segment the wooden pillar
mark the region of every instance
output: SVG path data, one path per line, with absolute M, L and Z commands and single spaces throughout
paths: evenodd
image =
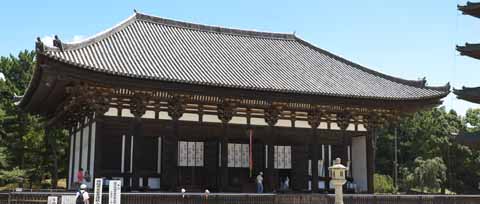
M 140 162 L 142 154 L 142 145 L 145 139 L 144 138 L 142 121 L 141 117 L 146 113 L 146 107 L 149 102 L 149 94 L 145 92 L 136 92 L 130 100 L 130 111 L 134 117 L 131 122 L 132 126 L 131 127 L 131 133 L 132 137 L 130 145 L 131 149 L 130 150 L 130 154 L 133 161 L 130 161 L 131 166 L 130 173 L 131 171 L 131 176 L 132 184 L 131 182 L 132 189 L 139 189 L 139 182 L 140 176 L 141 166 Z
M 68 152 L 70 152 L 69 157 L 70 161 L 69 162 L 69 171 L 70 169 L 69 175 L 69 179 L 67 179 L 67 189 L 71 188 L 73 187 L 75 170 L 74 167 L 75 167 L 74 163 L 75 159 L 75 129 L 72 123 L 71 126 L 69 129 L 69 138 L 70 136 L 69 147 Z
M 130 168 L 131 159 L 134 159 L 130 157 L 132 149 L 131 146 L 132 148 L 131 142 L 133 141 L 132 136 L 134 133 L 133 134 L 133 129 L 130 125 L 128 133 L 124 135 L 124 153 L 123 151 L 124 156 L 124 160 L 123 164 L 124 170 L 122 173 L 123 179 L 123 188 L 128 189 L 129 189 L 131 185 L 129 172 L 130 173 L 133 171 Z
M 129 161 L 132 163 L 131 170 L 130 168 L 132 182 L 131 185 L 133 190 L 139 189 L 139 181 L 140 177 L 139 173 L 141 170 L 141 164 L 140 162 L 141 158 L 141 154 L 144 138 L 143 131 L 143 127 L 141 118 L 137 117 L 135 117 L 135 118 L 132 125 L 132 138 L 134 138 L 130 141 L 134 144 L 130 144 L 132 157 L 132 161 Z
M 268 185 L 266 185 L 265 192 L 269 191 L 272 192 L 276 189 L 277 185 L 277 174 L 276 170 L 274 166 L 274 161 L 275 155 L 274 148 L 275 144 L 274 133 L 274 127 L 270 125 L 268 127 L 267 146 L 268 144 L 267 153 L 268 157 L 267 158 L 267 164 L 268 168 L 266 170 L 265 174 L 267 179 L 266 180 Z
M 382 118 L 378 115 L 374 113 L 371 113 L 371 114 L 364 117 L 364 125 L 367 130 L 366 144 L 367 158 L 367 192 L 370 193 L 374 193 L 374 183 L 375 163 L 376 145 L 377 133 L 377 129 L 383 122 L 383 118 Z
M 186 96 L 180 95 L 173 95 L 168 102 L 168 114 L 172 119 L 171 123 L 172 125 L 172 131 L 171 138 L 165 138 L 166 145 L 164 149 L 166 153 L 161 155 L 167 155 L 164 164 L 161 166 L 165 167 L 164 175 L 164 180 L 168 183 L 170 191 L 176 191 L 178 187 L 178 153 L 179 131 L 179 118 L 183 116 L 186 106 L 185 104 Z
M 221 184 L 218 191 L 222 192 L 227 191 L 229 183 L 228 166 L 228 153 L 229 133 L 229 127 L 228 122 L 222 122 L 223 132 L 223 134 L 220 139 L 221 143 L 221 159 L 220 176 L 220 180 Z
M 78 166 L 79 168 L 75 171 L 77 171 L 81 168 L 85 171 L 84 167 L 82 166 L 83 154 L 83 133 L 84 127 L 83 129 L 84 122 L 84 118 L 82 118 L 78 121 L 82 121 L 78 123 L 79 131 L 80 131 L 80 135 L 79 144 L 80 142 L 79 151 L 79 157 Z
M 171 147 L 172 149 L 171 154 L 172 152 L 171 159 L 172 159 L 170 164 L 166 164 L 175 167 L 170 169 L 174 171 L 171 171 L 169 173 L 171 187 L 170 191 L 176 191 L 178 187 L 178 182 L 179 177 L 178 173 L 179 169 L 178 162 L 178 154 L 179 134 L 179 118 L 181 117 L 174 117 L 176 118 L 172 118 L 172 140 Z
M 375 130 L 373 129 L 369 131 L 368 132 L 366 139 L 367 162 L 367 192 L 370 193 L 374 193 L 374 182 L 375 162 L 375 155 L 374 146 Z
M 92 156 L 94 155 L 91 155 L 92 151 L 91 151 L 93 147 L 92 146 L 92 126 L 94 118 L 94 115 L 92 114 L 90 114 L 88 118 L 87 124 L 88 126 L 88 144 L 87 161 L 87 166 L 86 168 L 89 173 L 90 176 L 94 175 L 93 174 L 93 172 L 91 172 L 91 162 L 89 162 L 93 159 Z M 93 179 L 91 179 L 91 181 L 95 180 Z M 93 182 L 90 183 L 94 184 L 93 183 Z
M 235 113 L 235 108 L 238 102 L 237 100 L 231 99 L 223 99 L 221 103 L 217 105 L 218 118 L 222 121 L 223 133 L 220 139 L 221 143 L 221 153 L 220 182 L 219 191 L 228 191 L 229 182 L 228 161 L 228 156 L 229 130 L 229 122 L 232 118 Z
M 317 193 L 319 191 L 318 186 L 319 177 L 318 172 L 318 163 L 319 157 L 318 146 L 318 135 L 317 137 L 318 129 L 319 124 L 320 126 L 321 117 L 321 113 L 319 109 L 318 108 L 314 108 L 314 109 L 308 112 L 307 118 L 308 122 L 312 129 L 311 130 L 311 134 L 309 142 L 312 149 L 310 149 L 311 157 L 311 170 L 312 176 L 311 185 L 311 189 L 313 193 Z
M 345 167 L 348 160 L 348 158 L 347 151 L 348 153 L 347 140 L 347 129 L 350 124 L 352 118 L 350 113 L 346 112 L 341 113 L 337 114 L 337 123 L 339 127 L 341 130 L 341 156 L 345 157 L 343 158 L 341 158 L 343 165 L 345 165 Z M 332 158 L 335 159 L 337 158 Z
M 94 124 L 95 124 L 92 128 L 93 133 L 91 133 L 95 136 L 93 140 L 96 143 L 91 147 L 94 148 L 95 153 L 93 157 L 94 161 L 94 166 L 93 173 L 92 171 L 94 177 L 98 177 L 105 176 L 101 174 L 102 168 L 102 160 L 104 159 L 102 155 L 103 153 L 104 152 L 100 150 L 104 147 L 103 146 L 101 142 L 104 131 L 103 132 L 105 125 L 105 119 L 103 114 L 95 114 Z M 119 138 L 123 135 L 118 135 Z
M 312 150 L 312 159 L 311 157 L 312 163 L 312 187 L 312 191 L 313 193 L 317 193 L 319 191 L 318 186 L 319 177 L 318 172 L 318 162 L 319 158 L 318 154 L 318 145 L 317 132 L 318 132 L 316 127 L 312 128 L 311 142 Z
M 266 140 L 268 147 L 268 156 L 267 161 L 268 167 L 266 170 L 266 175 L 265 175 L 267 182 L 266 191 L 274 191 L 278 186 L 278 171 L 275 169 L 274 164 L 275 153 L 274 150 L 276 140 L 275 131 L 275 125 L 278 121 L 283 107 L 283 105 L 279 104 L 273 104 L 268 108 L 264 112 L 265 116 L 265 120 L 268 125 L 268 131 L 269 133 Z

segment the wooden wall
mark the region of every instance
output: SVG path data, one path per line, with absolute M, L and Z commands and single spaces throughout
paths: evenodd
M 162 187 L 167 185 L 167 179 L 170 171 L 178 171 L 178 187 L 184 186 L 196 190 L 209 188 L 213 191 L 218 190 L 220 173 L 219 164 L 219 142 L 224 135 L 222 124 L 216 123 L 179 121 L 179 141 L 204 141 L 204 167 L 179 167 L 173 163 L 169 156 L 176 142 L 171 140 L 172 136 L 172 121 L 167 120 L 143 119 L 139 122 L 133 118 L 104 116 L 97 121 L 97 141 L 95 163 L 95 176 L 100 177 L 124 177 L 125 185 L 130 186 L 129 179 L 134 172 L 145 181 L 146 177 L 161 177 L 161 183 Z M 235 192 L 253 192 L 255 188 L 254 177 L 261 171 L 265 172 L 265 145 L 270 138 L 278 145 L 287 145 L 292 147 L 292 169 L 285 169 L 279 170 L 277 175 L 290 177 L 290 185 L 293 190 L 300 191 L 306 190 L 308 177 L 308 159 L 311 155 L 309 150 L 312 146 L 310 139 L 313 130 L 306 128 L 273 127 L 273 139 L 265 126 L 252 126 L 254 142 L 253 156 L 254 162 L 254 176 L 249 178 L 249 168 L 229 168 L 228 191 Z M 339 157 L 346 162 L 346 147 L 351 144 L 351 137 L 366 133 L 351 132 L 335 130 L 323 130 L 317 129 L 318 144 L 332 145 L 332 159 Z M 126 136 L 126 147 L 130 145 L 128 138 L 136 132 L 139 128 L 141 133 L 138 137 L 134 138 L 134 168 L 131 174 L 128 168 L 130 149 L 125 147 L 125 171 L 121 173 L 122 135 Z M 228 133 L 229 143 L 249 143 L 246 125 L 230 124 Z M 157 157 L 158 137 L 162 137 L 162 167 L 160 175 L 156 169 Z

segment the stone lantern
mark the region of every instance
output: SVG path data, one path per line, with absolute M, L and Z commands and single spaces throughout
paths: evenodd
M 342 186 L 346 183 L 346 170 L 347 168 L 343 165 L 341 163 L 341 159 L 337 158 L 335 161 L 333 166 L 329 167 L 329 171 L 331 179 L 330 183 L 331 182 L 334 186 L 335 192 L 335 204 L 343 204 L 343 190 Z

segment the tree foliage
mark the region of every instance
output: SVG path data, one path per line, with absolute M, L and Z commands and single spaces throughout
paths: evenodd
M 467 130 L 470 132 L 479 132 L 480 130 L 480 109 L 468 109 L 466 113 L 465 121 L 467 125 Z
M 2 169 L 0 173 L 0 181 L 4 183 L 7 182 L 29 181 L 31 183 L 39 183 L 46 177 L 51 177 L 50 173 L 52 165 L 50 150 L 46 144 L 46 137 L 43 122 L 43 118 L 26 113 L 15 104 L 15 98 L 19 95 L 23 95 L 32 76 L 33 70 L 35 66 L 35 53 L 31 51 L 22 51 L 16 56 L 0 57 L 0 72 L 4 74 L 6 80 L 0 80 L 0 165 Z M 57 159 L 62 160 L 66 158 L 65 150 L 66 142 L 66 138 L 65 134 L 54 134 L 55 139 L 59 141 L 57 145 L 60 155 Z M 61 175 L 65 175 L 65 167 L 61 166 L 58 170 Z M 11 177 L 20 176 L 25 179 L 16 180 Z
M 377 143 L 376 168 L 377 172 L 383 174 L 390 175 L 394 175 L 394 152 L 395 130 L 397 131 L 398 157 L 398 181 L 400 190 L 407 191 L 413 188 L 420 189 L 423 187 L 432 188 L 437 188 L 443 191 L 448 190 L 460 193 L 478 193 L 477 187 L 479 181 L 480 171 L 480 163 L 479 150 L 472 149 L 456 142 L 456 137 L 463 132 L 468 130 L 466 122 L 477 124 L 473 122 L 478 120 L 478 110 L 469 110 L 468 116 L 464 117 L 459 116 L 454 110 L 448 111 L 443 107 L 418 112 L 409 117 L 404 118 L 399 124 L 393 124 L 382 129 Z M 432 183 L 433 179 L 422 176 L 422 172 L 434 167 L 438 169 L 443 170 L 443 174 L 437 174 L 436 176 L 438 183 Z M 435 174 L 427 174 L 430 176 Z
M 432 190 L 435 192 L 435 190 L 440 189 L 442 184 L 446 181 L 446 167 L 443 161 L 440 157 L 436 157 L 431 159 L 427 159 L 425 160 L 421 157 L 417 157 L 415 160 L 415 166 L 413 170 L 407 177 L 407 183 L 409 183 L 411 188 L 419 188 L 423 194 L 424 191 L 425 193 L 425 189 Z
M 397 190 L 394 185 L 392 177 L 388 176 L 390 175 L 375 174 L 374 177 L 374 185 L 375 193 L 396 193 Z

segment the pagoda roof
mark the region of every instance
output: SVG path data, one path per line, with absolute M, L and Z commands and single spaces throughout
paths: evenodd
M 456 47 L 457 51 L 459 51 L 461 55 L 464 55 L 478 59 L 480 59 L 480 44 L 474 44 L 466 43 L 465 46 L 458 46 Z
M 462 14 L 469 15 L 476 17 L 480 17 L 480 2 L 467 2 L 466 5 L 458 5 L 458 10 L 462 11 Z
M 457 95 L 457 98 L 461 99 L 474 103 L 480 104 L 480 87 L 462 87 L 462 89 L 453 89 L 454 94 Z
M 368 99 L 395 100 L 440 99 L 449 93 L 449 85 L 438 87 L 426 86 L 426 80 L 406 80 L 380 73 L 345 59 L 313 45 L 292 34 L 273 33 L 234 29 L 188 23 L 137 13 L 110 29 L 77 43 L 63 43 L 58 39 L 54 40 L 55 47 L 49 47 L 41 43 L 37 43 L 37 50 L 40 56 L 45 57 L 83 69 L 122 77 L 198 85 L 285 93 Z

